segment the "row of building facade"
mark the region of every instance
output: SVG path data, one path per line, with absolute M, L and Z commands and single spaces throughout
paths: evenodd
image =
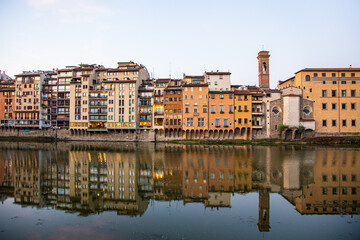
M 332 69 L 304 69 L 296 73 L 294 78 L 279 82 L 277 89 L 269 89 L 269 52 L 263 51 L 258 53 L 259 75 L 259 86 L 231 85 L 231 72 L 210 71 L 198 76 L 183 75 L 183 79 L 151 79 L 145 66 L 131 62 L 119 62 L 117 68 L 108 68 L 98 65 L 89 65 L 71 66 L 64 69 L 49 71 L 25 72 L 15 76 L 15 80 L 2 80 L 0 86 L 0 116 L 2 127 L 29 128 L 66 128 L 76 135 L 84 135 L 110 131 L 136 133 L 140 131 L 152 131 L 162 136 L 192 139 L 219 139 L 238 138 L 242 139 L 280 137 L 291 139 L 315 135 L 340 135 L 360 133 L 360 115 L 358 110 L 360 93 L 360 69 L 354 68 Z

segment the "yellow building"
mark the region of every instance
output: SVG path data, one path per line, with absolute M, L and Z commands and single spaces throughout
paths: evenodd
M 257 113 L 257 109 L 255 109 L 254 113 L 253 113 L 252 108 L 252 96 L 250 91 L 246 90 L 235 90 L 234 105 L 235 110 L 234 115 L 234 120 L 235 136 L 236 138 L 247 139 L 251 139 L 252 123 L 252 114 L 256 114 L 258 113 L 261 114 L 261 113 L 260 109 Z
M 314 168 L 314 183 L 304 186 L 302 191 L 302 195 L 296 198 L 295 201 L 296 210 L 303 214 L 337 214 L 344 213 L 357 214 L 360 210 L 358 200 L 359 202 L 360 186 L 359 182 L 360 162 L 360 155 L 355 151 L 342 151 L 327 149 L 317 151 Z
M 294 77 L 279 83 L 277 88 L 282 89 L 292 86 L 302 89 L 303 93 L 303 98 L 315 101 L 314 102 L 314 110 L 315 130 L 318 136 L 331 135 L 339 135 L 360 134 L 360 116 L 359 112 L 360 98 L 360 68 L 348 68 L 307 68 L 296 72 Z

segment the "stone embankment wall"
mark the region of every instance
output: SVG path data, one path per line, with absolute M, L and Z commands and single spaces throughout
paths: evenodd
M 28 130 L 12 128 L 0 128 L 0 137 L 35 138 L 56 138 L 60 140 L 83 141 L 147 141 L 165 141 L 178 140 L 183 138 L 181 137 L 167 137 L 163 134 L 157 134 L 153 131 L 143 131 L 139 133 L 133 132 L 134 133 L 129 132 L 129 133 L 111 131 L 109 132 L 88 132 L 84 131 L 80 133 L 75 134 L 66 129 L 45 129 L 41 130 L 37 129 Z

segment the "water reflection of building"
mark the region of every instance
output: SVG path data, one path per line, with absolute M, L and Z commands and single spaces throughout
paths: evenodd
M 5 201 L 7 197 L 12 196 L 14 193 L 14 166 L 13 159 L 14 153 L 12 150 L 11 152 L 7 151 L 0 151 L 0 201 L 3 202 Z
M 302 195 L 295 199 L 295 205 L 297 210 L 302 214 L 340 214 L 338 213 L 358 214 L 360 207 L 360 187 L 359 183 L 360 163 L 360 156 L 358 151 L 341 151 L 329 149 L 324 149 L 316 151 L 316 159 L 314 167 L 314 182 L 303 187 Z
M 209 151 L 205 150 L 201 147 L 195 149 L 189 146 L 185 149 L 185 153 L 182 157 L 183 174 L 183 185 L 182 192 L 184 200 L 184 203 L 189 202 L 204 202 L 208 197 L 208 170 L 208 166 Z
M 0 151 L 0 179 L 3 185 L 13 186 L 15 203 L 35 205 L 39 207 L 49 206 L 86 215 L 106 211 L 115 211 L 119 214 L 136 216 L 144 214 L 151 200 L 168 201 L 198 202 L 205 207 L 216 209 L 224 207 L 231 207 L 232 196 L 237 193 L 259 192 L 258 211 L 258 231 L 270 231 L 270 193 L 278 193 L 294 205 L 301 214 L 346 213 L 357 214 L 359 210 L 359 177 L 360 163 L 358 151 L 352 150 L 335 149 L 304 148 L 300 146 L 266 147 L 234 146 L 186 146 L 170 145 L 157 145 L 150 148 L 136 150 L 127 146 L 115 151 L 87 148 L 76 148 L 60 151 L 34 150 Z
M 39 158 L 41 155 L 41 151 L 28 150 L 18 152 L 14 157 L 14 169 L 15 174 L 14 179 L 14 199 L 15 203 L 28 204 L 40 204 L 41 193 L 40 190 L 40 165 Z

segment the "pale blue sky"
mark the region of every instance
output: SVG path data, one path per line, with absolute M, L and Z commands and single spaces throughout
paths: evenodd
M 100 1 L 88 0 L 0 0 L 0 27 L 1 31 L 0 44 L 0 68 L 12 76 L 24 70 L 30 70 L 60 68 L 81 63 L 93 63 L 102 64 L 108 67 L 116 67 L 116 62 L 131 60 L 145 65 L 150 72 L 154 72 L 156 77 L 168 77 L 171 70 L 172 77 L 181 77 L 183 73 L 190 74 L 201 74 L 206 70 L 232 71 L 232 84 L 257 84 L 257 54 L 263 47 L 270 52 L 270 75 L 271 86 L 275 87 L 278 80 L 284 80 L 292 76 L 298 70 L 308 67 L 347 67 L 351 64 L 355 67 L 360 67 L 360 0 L 317 1 L 313 0 L 291 1 L 270 1 L 250 0 L 246 1 L 224 0 L 220 1 L 172 0 L 146 0 L 118 1 L 104 0 Z

